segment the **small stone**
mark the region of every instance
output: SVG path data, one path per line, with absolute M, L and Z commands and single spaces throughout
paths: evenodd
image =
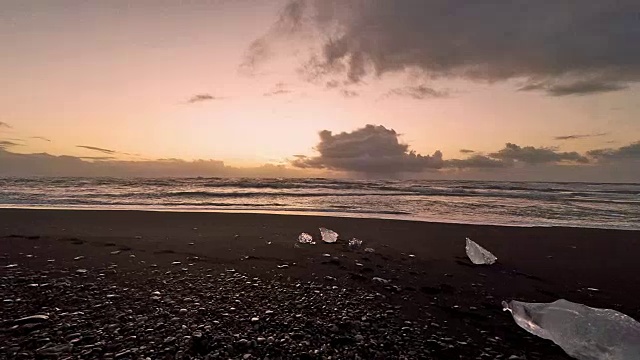
M 182 314 L 186 314 L 188 311 L 189 310 L 183 308 L 179 310 L 179 313 Z

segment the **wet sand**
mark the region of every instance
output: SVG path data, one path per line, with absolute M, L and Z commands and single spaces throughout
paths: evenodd
M 0 209 L 0 295 L 3 299 L 0 356 L 6 358 L 65 355 L 74 358 L 132 358 L 164 356 L 190 358 L 279 358 L 432 358 L 465 359 L 487 358 L 568 359 L 561 349 L 520 329 L 500 306 L 502 299 L 545 303 L 560 298 L 593 306 L 611 308 L 639 319 L 640 271 L 640 232 L 574 228 L 525 228 L 283 215 L 120 211 L 26 210 Z M 153 341 L 140 334 L 133 324 L 152 318 L 147 309 L 155 309 L 170 318 L 162 322 L 176 325 L 160 331 L 162 340 Z M 463 251 L 467 236 L 496 254 L 499 263 L 491 266 L 473 266 Z M 350 250 L 344 241 L 330 245 L 319 242 L 320 226 L 335 230 L 343 240 L 356 237 L 365 241 L 362 249 Z M 18 317 L 47 313 L 51 318 L 33 329 L 13 328 Z M 265 302 L 283 315 L 259 325 L 246 320 L 252 313 L 264 312 Z M 72 327 L 58 312 L 75 313 L 83 311 L 81 331 Z M 299 232 L 309 232 L 319 244 L 295 246 Z M 197 307 L 178 304 L 188 299 L 216 296 L 216 302 L 199 302 Z M 94 316 L 86 309 L 96 302 L 112 310 Z M 116 317 L 139 315 L 129 323 L 109 324 L 109 317 Z M 239 300 L 246 314 L 236 316 L 227 309 Z M 318 295 L 335 302 L 330 306 L 307 304 L 309 298 L 322 305 Z M 101 329 L 115 326 L 124 330 L 113 336 Z M 92 339 L 69 344 L 75 334 Z M 176 311 L 186 323 L 171 322 Z M 344 317 L 359 324 L 344 328 Z M 375 277 L 390 281 L 386 284 L 371 280 Z M 363 252 L 364 246 L 375 249 L 374 253 Z M 43 343 L 24 340 L 41 337 Z M 355 308 L 350 316 L 345 306 Z M 74 304 L 73 298 L 85 299 Z

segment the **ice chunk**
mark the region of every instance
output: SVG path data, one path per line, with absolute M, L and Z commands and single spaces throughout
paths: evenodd
M 371 248 L 365 248 L 364 251 L 368 253 L 374 253 L 375 251 L 375 249 Z
M 497 259 L 494 255 L 473 241 L 466 237 L 466 252 L 469 258 L 474 264 L 479 265 L 490 265 L 495 263 Z
M 338 238 L 338 234 L 335 232 L 329 229 L 321 227 L 322 228 L 319 228 L 322 238 L 323 241 L 327 243 L 334 243 L 336 242 Z
M 304 232 L 299 235 L 298 240 L 299 243 L 308 244 L 315 244 L 314 240 L 313 242 L 313 237 L 309 234 Z
M 355 249 L 361 247 L 363 241 L 354 237 L 350 240 L 349 240 L 348 244 L 350 248 Z
M 510 311 L 517 324 L 527 331 L 542 338 L 551 340 L 563 349 L 569 355 L 580 360 L 632 360 L 640 359 L 640 323 L 628 316 L 614 310 L 593 308 L 580 304 L 561 299 L 551 303 L 528 303 L 516 301 L 502 303 L 505 310 Z

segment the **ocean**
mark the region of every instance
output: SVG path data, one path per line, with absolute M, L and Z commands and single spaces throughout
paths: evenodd
M 523 226 L 565 226 L 640 230 L 640 184 L 565 183 L 541 182 L 345 180 L 315 178 L 309 179 L 243 179 L 209 178 L 131 179 L 101 178 L 0 178 L 0 207 L 9 208 L 127 209 L 165 211 L 209 211 L 298 214 L 397 219 L 459 223 Z

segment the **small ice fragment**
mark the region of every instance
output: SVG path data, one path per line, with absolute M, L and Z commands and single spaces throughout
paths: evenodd
M 82 274 L 86 273 L 89 271 L 86 269 L 79 269 L 75 271 L 77 272 L 75 273 Z
M 117 255 L 121 253 L 121 251 L 119 250 L 115 250 L 117 251 L 113 251 L 109 254 L 113 255 Z
M 14 320 L 13 323 L 15 324 L 34 323 L 41 322 L 49 320 L 49 316 L 45 315 L 34 315 L 32 316 L 25 317 L 18 319 Z
M 135 236 L 134 238 L 140 240 L 138 239 L 142 239 L 142 236 Z
M 289 268 L 289 265 L 285 264 L 281 265 L 278 265 L 277 268 L 281 269 L 285 269 Z
M 304 232 L 300 234 L 298 238 L 298 242 L 304 244 L 315 244 L 314 240 L 313 242 L 313 237 L 309 234 Z
M 387 284 L 391 281 L 389 280 L 378 277 L 375 277 L 371 279 L 373 280 L 371 281 L 383 284 Z
M 10 264 L 4 267 L 8 269 L 10 268 L 14 268 L 18 267 L 18 264 Z
M 407 255 L 411 258 L 415 258 L 415 256 L 416 255 L 412 254 Z
M 640 323 L 625 314 L 609 309 L 592 308 L 581 304 L 561 299 L 551 303 L 528 303 L 516 301 L 502 303 L 504 310 L 510 312 L 518 325 L 527 331 L 535 335 L 552 341 L 563 349 L 569 355 L 580 360 L 608 359 L 623 360 L 629 360 L 640 359 Z
M 354 237 L 350 240 L 349 240 L 348 244 L 350 248 L 355 249 L 361 247 L 363 241 Z
M 373 253 L 376 251 L 372 248 L 365 248 L 364 251 L 368 253 Z
M 473 241 L 466 237 L 466 252 L 471 262 L 477 265 L 490 265 L 495 263 L 497 259 L 494 255 Z
M 172 265 L 179 265 L 182 263 L 179 261 L 175 261 L 170 264 Z
M 323 257 L 331 257 L 331 255 L 327 253 L 323 254 Z
M 74 260 L 76 261 L 84 259 L 86 257 L 82 256 L 78 256 L 73 259 Z
M 327 243 L 334 243 L 336 242 L 338 238 L 338 234 L 335 232 L 329 229 L 322 227 L 320 228 L 319 228 L 321 235 L 323 241 Z
M 588 291 L 595 292 L 600 292 L 600 290 L 596 288 L 592 288 L 591 287 L 587 288 Z

